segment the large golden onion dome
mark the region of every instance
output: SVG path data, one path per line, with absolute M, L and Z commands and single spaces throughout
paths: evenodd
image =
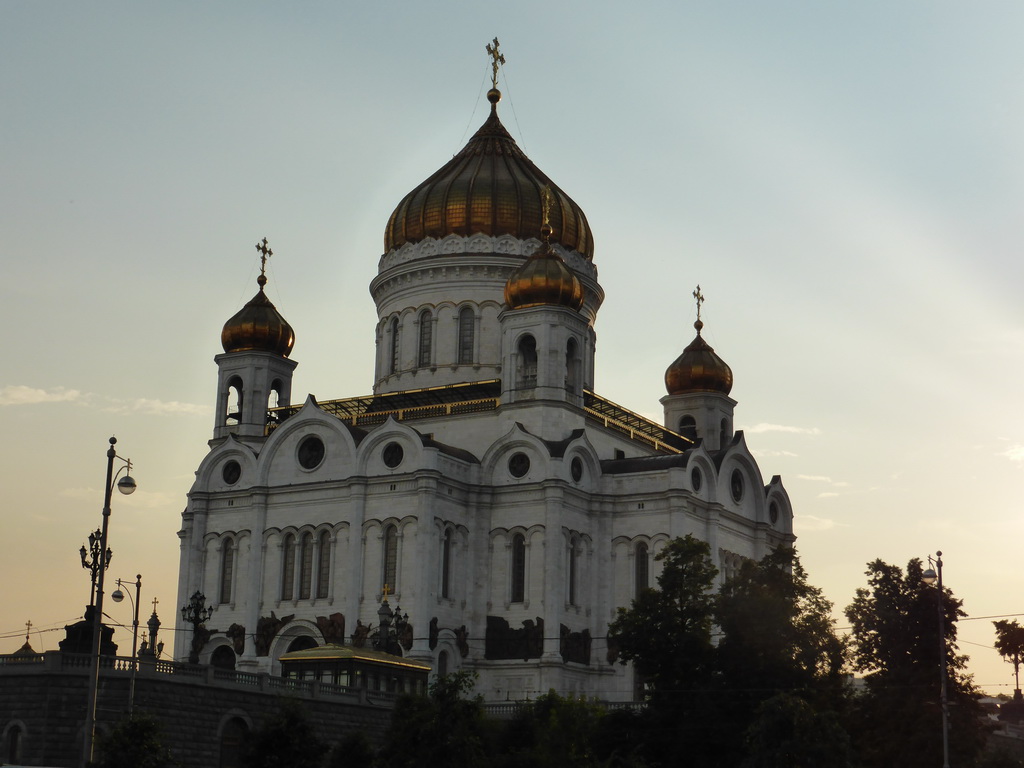
M 557 242 L 591 260 L 593 255 L 593 239 L 591 230 L 582 209 L 547 177 L 521 150 L 499 120 L 496 106 L 502 95 L 496 87 L 487 92 L 491 107 L 489 117 L 461 151 L 440 169 L 405 196 L 393 212 L 386 227 L 384 247 L 386 254 L 408 243 L 455 234 L 465 236 L 480 234 L 495 236 L 508 234 L 524 240 L 535 236 L 542 224 L 542 188 L 551 187 L 553 201 L 549 219 L 558 235 Z
M 550 245 L 551 227 L 545 224 L 542 228 L 542 245 L 527 261 L 515 270 L 506 282 L 504 294 L 505 301 L 512 310 L 544 305 L 564 306 L 579 311 L 585 301 L 582 283 L 559 255 L 553 251 Z
M 732 389 L 733 377 L 731 369 L 714 351 L 701 336 L 703 324 L 699 319 L 693 324 L 698 334 L 678 358 L 667 368 L 665 375 L 665 383 L 669 395 L 674 395 L 698 392 L 715 392 L 728 395 Z
M 254 350 L 272 352 L 288 358 L 295 341 L 293 329 L 278 311 L 263 291 L 267 280 L 263 273 L 258 279 L 259 291 L 243 308 L 226 322 L 222 330 L 221 341 L 225 352 L 250 351 Z

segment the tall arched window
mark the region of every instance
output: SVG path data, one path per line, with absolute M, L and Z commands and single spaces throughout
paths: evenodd
M 525 576 L 526 556 L 525 537 L 521 534 L 515 534 L 512 539 L 511 554 L 511 602 L 520 603 L 525 601 Z
M 649 587 L 649 551 L 648 546 L 645 542 L 640 542 L 636 545 L 634 566 L 635 568 L 635 597 L 639 598 L 642 592 Z
M 574 537 L 570 542 L 568 554 L 568 603 L 573 606 L 578 605 L 578 559 L 579 545 L 577 540 Z
M 290 600 L 294 598 L 295 552 L 295 536 L 289 533 L 283 541 L 282 550 L 281 597 L 282 600 Z
M 432 362 L 432 317 L 429 310 L 424 310 L 419 317 L 418 367 L 429 367 Z
M 6 751 L 7 755 L 6 762 L 10 764 L 16 764 L 21 762 L 22 756 L 22 742 L 23 732 L 20 723 L 10 727 L 7 736 L 7 747 Z
M 268 398 L 267 406 L 269 410 L 280 406 L 282 383 L 279 379 L 276 379 L 272 382 Z
M 226 645 L 222 645 L 217 647 L 211 655 L 210 661 L 210 665 L 216 668 L 230 670 L 235 670 L 236 656 L 231 646 Z
M 442 543 L 441 564 L 441 596 L 444 598 L 450 598 L 450 581 L 451 561 L 452 539 L 452 531 L 449 527 L 445 532 Z
M 576 339 L 569 339 L 567 343 L 565 364 L 566 368 L 565 373 L 565 389 L 571 393 L 575 393 L 579 387 L 580 369 L 580 364 L 578 350 L 578 345 Z
M 520 369 L 519 388 L 531 388 L 537 385 L 537 366 L 538 360 L 536 342 L 532 335 L 527 334 L 522 337 L 518 344 L 519 361 Z
M 387 586 L 389 593 L 394 593 L 396 589 L 397 572 L 398 542 L 397 528 L 393 525 L 388 525 L 383 532 L 383 538 L 382 587 Z
M 696 440 L 697 436 L 696 421 L 694 417 L 689 415 L 685 415 L 680 419 L 679 428 L 679 434 L 691 440 Z
M 473 310 L 465 306 L 458 314 L 458 337 L 457 364 L 471 364 L 474 360 L 475 318 Z
M 301 569 L 300 574 L 299 599 L 309 599 L 311 594 L 313 562 L 313 542 L 312 535 L 308 532 L 302 535 L 300 542 L 300 559 Z
M 390 324 L 390 359 L 389 374 L 394 374 L 399 371 L 400 363 L 400 330 L 398 318 L 393 318 Z
M 226 410 L 226 425 L 234 425 L 240 422 L 243 403 L 243 384 L 240 377 L 234 376 L 228 383 Z
M 220 597 L 219 602 L 223 604 L 231 602 L 232 598 L 233 579 L 234 569 L 234 541 L 229 537 L 223 540 L 221 548 L 220 593 Z
M 317 577 L 316 598 L 328 598 L 330 581 L 331 551 L 330 533 L 327 531 L 323 531 L 318 538 L 317 567 Z

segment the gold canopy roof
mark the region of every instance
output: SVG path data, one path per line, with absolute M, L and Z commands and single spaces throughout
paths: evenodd
M 258 278 L 259 292 L 237 313 L 226 322 L 222 330 L 221 341 L 225 352 L 234 352 L 255 350 L 273 352 L 287 358 L 294 344 L 295 339 L 293 329 L 278 311 L 263 291 L 268 279 L 262 273 Z
M 678 358 L 670 365 L 665 374 L 665 384 L 669 395 L 706 391 L 729 395 L 733 382 L 732 370 L 714 351 L 700 335 L 704 324 L 699 319 L 693 324 L 698 334 Z
M 495 236 L 508 234 L 524 240 L 535 237 L 542 224 L 542 188 L 549 186 L 553 197 L 549 221 L 558 235 L 555 241 L 591 260 L 593 255 L 593 236 L 582 209 L 541 171 L 521 150 L 497 117 L 497 104 L 502 95 L 496 87 L 487 92 L 491 107 L 489 117 L 461 151 L 436 172 L 405 196 L 391 215 L 385 231 L 384 253 L 427 238 L 442 238 L 451 234 L 466 236 L 477 234 Z
M 579 311 L 584 301 L 584 294 L 581 282 L 560 256 L 550 248 L 551 227 L 545 224 L 542 228 L 542 243 L 540 248 L 523 264 L 515 270 L 506 282 L 504 294 L 505 302 L 513 309 L 545 305 L 563 306 Z

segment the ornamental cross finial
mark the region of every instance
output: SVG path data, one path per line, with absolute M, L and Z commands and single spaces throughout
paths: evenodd
M 261 276 L 265 276 L 266 261 L 273 255 L 273 251 L 268 246 L 268 241 L 266 237 L 262 241 L 257 243 L 255 247 L 261 255 Z
M 550 227 L 550 214 L 553 202 L 553 196 L 549 185 L 544 185 L 541 190 L 542 214 L 542 227 Z
M 700 285 L 698 284 L 695 290 L 692 294 L 696 302 L 697 314 L 697 321 L 699 322 L 701 318 L 701 306 L 705 299 L 701 291 Z
M 492 87 L 497 90 L 498 82 L 498 73 L 499 67 L 505 63 L 505 56 L 499 52 L 499 42 L 497 36 L 493 40 L 493 45 L 489 44 L 486 45 L 486 52 L 492 57 Z
M 156 614 L 157 608 L 158 600 L 155 596 L 152 601 L 153 609 L 153 613 Z
M 389 586 L 386 582 L 383 587 L 383 602 L 387 602 L 387 598 L 390 592 Z
M 31 619 L 26 622 L 27 631 L 26 629 L 26 643 L 28 643 L 30 639 L 30 632 L 32 625 Z

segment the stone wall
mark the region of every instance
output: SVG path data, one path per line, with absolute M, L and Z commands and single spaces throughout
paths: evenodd
M 258 728 L 275 713 L 284 695 L 300 700 L 320 738 L 332 745 L 355 730 L 365 731 L 373 742 L 379 742 L 390 720 L 394 697 L 384 692 L 362 692 L 335 686 L 165 662 L 140 666 L 135 685 L 135 711 L 153 716 L 163 728 L 164 741 L 179 764 L 193 768 L 219 768 L 223 725 L 236 716 L 253 729 Z M 20 765 L 77 768 L 80 760 L 87 699 L 88 657 L 50 652 L 28 657 L 0 657 L 0 763 L 6 762 L 11 728 L 21 728 Z M 98 697 L 97 720 L 100 729 L 108 729 L 127 714 L 130 688 L 130 660 L 105 658 Z

